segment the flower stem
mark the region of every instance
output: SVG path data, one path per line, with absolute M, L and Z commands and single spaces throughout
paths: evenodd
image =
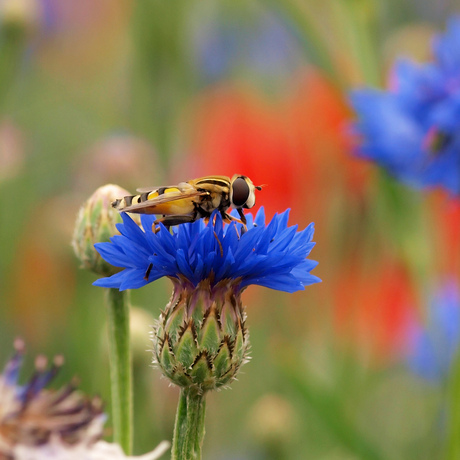
M 447 451 L 444 458 L 447 460 L 454 460 L 459 458 L 460 452 L 460 411 L 459 413 L 460 405 L 460 356 L 458 352 L 452 364 L 452 369 L 448 386 L 448 397 L 447 401 L 448 405 L 447 416 L 448 416 L 447 435 Z
M 108 320 L 109 344 L 110 369 L 112 401 L 112 411 L 114 434 L 114 442 L 119 444 L 127 455 L 131 454 L 132 446 L 132 428 L 133 424 L 132 405 L 132 366 L 130 350 L 129 329 L 129 301 L 127 291 L 120 292 L 118 289 L 110 288 L 107 292 L 106 300 Z
M 205 412 L 205 393 L 199 393 L 193 388 L 182 388 L 180 395 L 176 417 L 171 460 L 201 460 L 201 450 L 205 432 L 204 424 Z

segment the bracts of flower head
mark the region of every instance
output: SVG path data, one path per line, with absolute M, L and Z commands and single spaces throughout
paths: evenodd
M 21 386 L 17 383 L 23 359 L 24 343 L 18 339 L 15 343 L 16 353 L 7 363 L 0 377 L 0 460 L 109 460 L 113 460 L 131 458 L 125 456 L 119 447 L 102 441 L 104 423 L 106 418 L 101 400 L 97 397 L 89 398 L 77 391 L 75 382 L 67 385 L 58 390 L 49 390 L 45 387 L 53 380 L 63 362 L 62 356 L 56 358 L 51 366 L 45 357 L 39 355 L 35 362 L 35 371 L 27 383 Z M 157 451 L 142 458 L 153 460 L 159 457 L 168 447 L 163 445 L 161 454 Z
M 198 394 L 227 385 L 234 379 L 240 367 L 248 360 L 249 342 L 249 334 L 245 324 L 246 315 L 241 300 L 241 291 L 235 287 L 239 280 L 224 280 L 212 286 L 210 280 L 204 280 L 194 287 L 181 276 L 181 280 L 173 279 L 174 289 L 171 299 L 154 328 L 153 337 L 153 345 L 154 361 L 162 370 L 165 376 L 172 382 L 181 387 L 194 388 Z

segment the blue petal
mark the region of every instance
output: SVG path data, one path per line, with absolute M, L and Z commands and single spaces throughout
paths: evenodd
M 242 234 L 242 225 L 234 222 L 224 226 L 220 213 L 216 212 L 211 217 L 207 225 L 202 220 L 173 227 L 172 233 L 161 224 L 157 225 L 157 233 L 153 232 L 151 226 L 155 218 L 140 216 L 144 231 L 127 216 L 123 214 L 123 222 L 120 226 L 121 235 L 112 237 L 111 242 L 97 245 L 98 252 L 109 262 L 127 268 L 111 277 L 98 280 L 95 285 L 123 290 L 137 288 L 164 276 L 177 277 L 181 275 L 195 285 L 214 274 L 212 279 L 216 283 L 223 279 L 242 279 L 241 287 L 256 284 L 289 292 L 302 289 L 307 285 L 320 280 L 309 273 L 317 263 L 306 258 L 312 248 L 313 224 L 299 233 L 296 226 L 287 227 L 289 211 L 274 216 L 270 223 L 265 227 L 265 212 L 261 207 L 255 219 L 256 226 L 251 226 L 252 216 L 248 214 L 248 230 Z M 149 278 L 145 279 L 146 273 L 149 266 Z
M 123 280 L 126 279 L 127 275 L 129 274 L 129 270 L 125 270 L 123 271 L 115 274 L 109 277 L 99 279 L 92 283 L 95 286 L 110 288 L 119 288 Z
M 258 226 L 262 227 L 265 226 L 265 211 L 263 205 L 259 210 L 255 218 L 254 223 Z
M 127 267 L 132 266 L 132 260 L 128 257 L 116 246 L 110 243 L 96 243 L 94 246 L 97 251 L 102 257 L 105 260 L 112 265 L 118 267 Z

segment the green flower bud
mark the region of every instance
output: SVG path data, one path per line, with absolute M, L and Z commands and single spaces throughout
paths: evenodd
M 119 233 L 116 228 L 116 224 L 122 222 L 119 212 L 112 207 L 111 203 L 116 199 L 130 194 L 129 192 L 118 186 L 110 184 L 98 188 L 82 207 L 78 213 L 72 243 L 76 255 L 81 262 L 82 267 L 101 275 L 108 276 L 113 275 L 122 269 L 113 266 L 103 259 L 94 247 L 94 243 L 108 242 L 111 236 Z
M 196 287 L 191 286 L 184 280 L 173 279 L 174 290 L 170 301 L 154 328 L 153 337 L 154 360 L 171 382 L 181 387 L 192 388 L 201 393 L 228 385 L 235 377 L 241 366 L 248 361 L 249 333 L 245 326 L 245 314 L 241 299 L 241 290 L 237 289 L 239 283 L 234 280 L 225 280 L 211 287 L 210 280 L 204 280 Z

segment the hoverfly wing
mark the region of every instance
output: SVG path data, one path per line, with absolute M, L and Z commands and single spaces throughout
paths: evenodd
M 162 190 L 175 189 L 176 189 L 182 192 L 187 191 L 196 191 L 196 190 L 190 183 L 186 182 L 180 182 L 179 184 L 175 185 L 161 186 L 157 186 L 145 187 L 137 188 L 136 191 L 140 193 L 151 193 Z
M 167 186 L 153 186 L 149 187 L 145 187 L 137 188 L 136 191 L 140 193 L 149 193 L 156 190 L 163 188 L 167 188 Z
M 158 214 L 165 214 L 169 215 L 177 213 L 176 209 L 177 207 L 184 208 L 184 211 L 189 208 L 193 209 L 194 205 L 191 199 L 194 198 L 207 195 L 208 192 L 192 189 L 186 191 L 170 192 L 162 194 L 150 199 L 145 199 L 145 200 L 120 209 L 119 210 L 123 212 L 145 213 Z M 186 201 L 179 206 L 173 206 L 179 203 L 181 199 Z

